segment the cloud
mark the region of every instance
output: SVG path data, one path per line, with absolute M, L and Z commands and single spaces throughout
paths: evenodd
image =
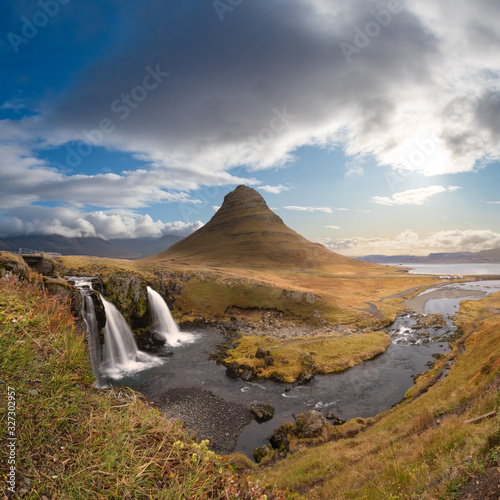
M 491 204 L 500 204 L 500 201 L 486 201 L 486 203 Z
M 371 155 L 379 165 L 418 171 L 430 175 L 470 171 L 499 156 L 500 130 L 498 123 L 499 94 L 500 4 L 486 0 L 455 0 L 407 2 L 375 36 L 364 34 L 365 44 L 347 61 L 341 44 L 355 44 L 356 31 L 378 22 L 373 14 L 387 11 L 387 1 L 361 0 L 349 3 L 297 0 L 291 9 L 286 0 L 256 0 L 240 5 L 222 24 L 211 2 L 201 3 L 190 0 L 183 8 L 156 1 L 124 12 L 123 28 L 128 28 L 129 42 L 89 66 L 65 93 L 45 104 L 49 111 L 42 122 L 48 143 L 85 139 L 84 131 L 97 130 L 102 120 L 111 120 L 114 132 L 103 135 L 102 146 L 138 153 L 162 168 L 196 170 L 198 164 L 214 174 L 242 164 L 258 170 L 293 161 L 293 152 L 301 146 L 341 147 L 356 160 L 347 171 L 359 175 L 363 158 Z M 160 78 L 144 80 L 153 71 Z M 261 27 L 256 42 L 255 23 Z
M 461 251 L 480 252 L 488 249 L 500 247 L 500 233 L 489 230 L 451 230 L 435 232 L 425 237 L 423 237 L 409 229 L 392 238 L 370 238 L 358 237 L 316 240 L 334 251 L 353 256 L 361 256 L 374 254 L 397 255 L 401 254 L 424 255 L 434 252 L 454 252 Z
M 289 189 L 291 188 L 281 185 L 281 184 L 277 186 L 264 185 L 266 186 L 259 186 L 258 189 L 264 191 L 268 193 L 276 194 L 280 194 L 282 192 L 291 190 Z
M 339 226 L 331 225 L 327 225 L 329 226 L 325 226 L 325 228 L 334 229 L 340 229 L 340 227 Z
M 387 197 L 375 196 L 372 197 L 372 201 L 377 204 L 390 206 L 397 205 L 422 205 L 428 202 L 431 198 L 437 194 L 449 191 L 452 192 L 461 188 L 458 186 L 450 186 L 446 188 L 442 186 L 433 185 L 423 188 L 413 189 L 393 194 L 391 198 Z
M 69 207 L 59 207 L 51 208 L 39 207 L 26 207 L 17 211 L 12 215 L 0 218 L 0 236 L 39 234 L 58 234 L 68 237 L 98 237 L 106 239 L 127 238 L 160 237 L 166 234 L 173 234 L 185 236 L 200 228 L 203 224 L 199 221 L 192 223 L 178 221 L 165 223 L 160 220 L 155 221 L 148 215 L 142 215 L 109 211 L 100 211 L 85 213 L 75 208 Z
M 328 207 L 320 207 L 300 206 L 284 206 L 281 208 L 293 211 L 299 211 L 316 212 L 333 213 L 332 209 Z

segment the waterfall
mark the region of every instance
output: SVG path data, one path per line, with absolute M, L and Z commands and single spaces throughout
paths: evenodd
M 96 379 L 96 387 L 104 387 L 105 385 L 102 380 L 102 377 L 99 368 L 102 360 L 98 326 L 96 317 L 94 304 L 92 298 L 88 293 L 86 295 L 82 289 L 81 292 L 84 302 L 83 311 L 83 318 L 87 327 L 88 335 L 88 340 L 90 360 L 92 372 Z
M 182 343 L 190 343 L 194 341 L 195 337 L 193 334 L 185 332 L 181 332 L 178 326 L 172 316 L 169 308 L 160 294 L 148 286 L 147 289 L 153 325 L 153 329 L 159 334 L 163 336 L 168 344 L 173 347 Z
M 102 371 L 111 376 L 115 376 L 122 375 L 128 372 L 141 370 L 160 362 L 160 360 L 143 352 L 139 351 L 131 330 L 125 319 L 115 306 L 101 296 L 100 297 L 104 306 L 106 319 L 106 324 L 103 330 L 104 335 L 103 358 L 101 366 Z
M 106 382 L 103 382 L 103 375 L 114 377 L 121 376 L 129 372 L 142 370 L 161 363 L 160 359 L 139 351 L 131 330 L 125 319 L 114 305 L 105 299 L 99 294 L 100 299 L 104 307 L 106 323 L 103 329 L 104 337 L 104 345 L 101 349 L 98 323 L 93 299 L 89 292 L 93 290 L 92 283 L 93 278 L 67 277 L 67 280 L 80 290 L 83 301 L 82 315 L 87 327 L 90 362 L 93 374 L 96 378 L 96 387 L 107 387 Z

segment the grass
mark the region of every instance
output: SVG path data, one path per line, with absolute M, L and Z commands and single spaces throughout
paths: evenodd
M 331 326 L 353 324 L 361 328 L 378 329 L 394 320 L 398 311 L 403 308 L 404 298 L 399 295 L 407 291 L 406 298 L 418 292 L 413 288 L 434 285 L 440 281 L 435 278 L 406 275 L 386 266 L 378 266 L 358 270 L 369 274 L 355 275 L 351 266 L 339 265 L 326 271 L 297 272 L 273 269 L 249 269 L 234 267 L 210 267 L 167 262 L 131 261 L 89 257 L 61 257 L 61 275 L 72 274 L 99 276 L 104 283 L 119 285 L 119 276 L 131 275 L 156 288 L 162 279 L 183 285 L 183 293 L 173 296 L 173 316 L 179 322 L 189 322 L 201 317 L 208 320 L 229 321 L 232 316 L 259 325 L 262 318 L 258 314 L 248 316 L 247 312 L 256 309 L 283 314 L 285 322 L 294 322 L 320 326 L 326 323 Z M 317 296 L 313 304 L 303 299 L 297 300 L 287 296 L 284 291 L 311 293 Z
M 16 491 L 28 499 L 52 498 L 65 499 L 87 498 L 102 499 L 151 498 L 157 499 L 260 498 L 286 498 L 290 494 L 266 492 L 243 476 L 236 475 L 227 460 L 208 450 L 207 442 L 198 443 L 194 437 L 186 432 L 178 421 L 167 420 L 138 394 L 126 388 L 99 390 L 93 386 L 84 336 L 77 331 L 68 305 L 30 284 L 0 280 L 0 367 L 1 405 L 0 440 L 5 443 L 7 436 L 7 401 L 9 393 L 15 400 L 15 430 L 9 429 L 16 435 Z M 6 445 L 0 450 L 0 473 L 3 490 L 9 468 Z
M 369 332 L 361 334 L 313 338 L 298 338 L 291 341 L 285 341 L 259 336 L 244 336 L 238 342 L 236 347 L 228 351 L 228 356 L 223 362 L 228 366 L 234 363 L 249 366 L 258 374 L 258 378 L 265 379 L 269 378 L 289 383 L 296 382 L 306 371 L 315 374 L 324 374 L 338 372 L 353 366 L 384 352 L 390 343 L 389 337 L 383 332 Z M 273 365 L 268 365 L 264 359 L 255 358 L 255 353 L 259 347 L 269 351 L 270 355 L 274 360 Z
M 456 345 L 454 354 L 458 358 L 444 379 L 429 386 L 417 399 L 399 406 L 375 418 L 375 424 L 351 439 L 339 439 L 311 450 L 302 450 L 274 466 L 260 470 L 255 476 L 263 481 L 275 481 L 279 486 L 295 489 L 309 499 L 410 499 L 414 498 L 447 499 L 471 475 L 485 470 L 499 451 L 500 439 L 500 415 L 469 425 L 466 420 L 482 415 L 498 408 L 500 401 L 500 293 L 478 300 L 463 303 L 457 320 L 464 335 Z M 428 380 L 423 376 L 416 384 L 427 384 Z M 460 346 L 466 347 L 460 355 Z

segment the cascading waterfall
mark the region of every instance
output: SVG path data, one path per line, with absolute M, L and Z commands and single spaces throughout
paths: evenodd
M 147 289 L 154 330 L 159 334 L 163 336 L 168 344 L 173 347 L 183 343 L 190 343 L 194 341 L 195 337 L 193 334 L 185 332 L 181 332 L 178 326 L 172 316 L 169 308 L 160 294 L 148 286 Z
M 105 373 L 111 376 L 118 376 L 133 371 L 138 371 L 161 362 L 158 358 L 149 355 L 143 352 L 139 351 L 131 330 L 125 319 L 115 306 L 101 296 L 100 297 L 104 306 L 106 319 L 106 324 L 103 330 L 104 335 L 103 358 L 101 366 L 101 370 Z
M 82 297 L 84 301 L 83 317 L 86 325 L 87 326 L 89 351 L 92 372 L 96 379 L 96 384 L 98 388 L 104 386 L 99 368 L 102 360 L 98 326 L 96 317 L 94 304 L 92 298 L 89 294 L 84 294 L 82 290 Z
M 85 278 L 67 277 L 80 291 L 83 299 L 83 316 L 88 332 L 89 353 L 93 375 L 96 377 L 96 386 L 105 388 L 106 384 L 103 380 L 103 375 L 114 377 L 141 370 L 160 363 L 160 359 L 139 351 L 131 330 L 125 319 L 115 306 L 98 294 L 104 307 L 106 323 L 103 329 L 104 339 L 104 344 L 101 350 L 99 330 L 94 301 L 90 293 L 93 289 L 92 284 L 92 278 Z

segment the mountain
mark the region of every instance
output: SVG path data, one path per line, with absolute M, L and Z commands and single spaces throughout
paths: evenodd
M 482 253 L 462 252 L 453 252 L 451 253 L 432 253 L 427 256 L 399 255 L 388 256 L 386 255 L 370 255 L 363 257 L 358 257 L 358 259 L 362 261 L 381 264 L 386 263 L 468 263 L 480 263 L 495 262 L 493 260 Z
M 497 248 L 488 250 L 484 251 L 481 251 L 480 254 L 487 258 L 491 259 L 494 262 L 500 262 L 500 248 Z
M 240 184 L 236 189 L 225 196 L 222 206 L 206 225 L 166 250 L 146 260 L 151 261 L 176 261 L 180 263 L 223 266 L 280 268 L 291 269 L 324 268 L 332 266 L 347 266 L 351 272 L 374 267 L 367 264 L 335 253 L 320 244 L 311 242 L 285 225 L 281 218 L 270 210 L 262 196 L 256 190 Z
M 18 252 L 20 247 L 42 251 L 59 253 L 63 255 L 81 255 L 125 259 L 137 259 L 155 254 L 179 241 L 181 237 L 173 235 L 166 235 L 160 238 L 146 238 L 106 240 L 92 237 L 80 238 L 69 238 L 55 234 L 50 235 L 35 235 L 0 238 L 0 251 Z

